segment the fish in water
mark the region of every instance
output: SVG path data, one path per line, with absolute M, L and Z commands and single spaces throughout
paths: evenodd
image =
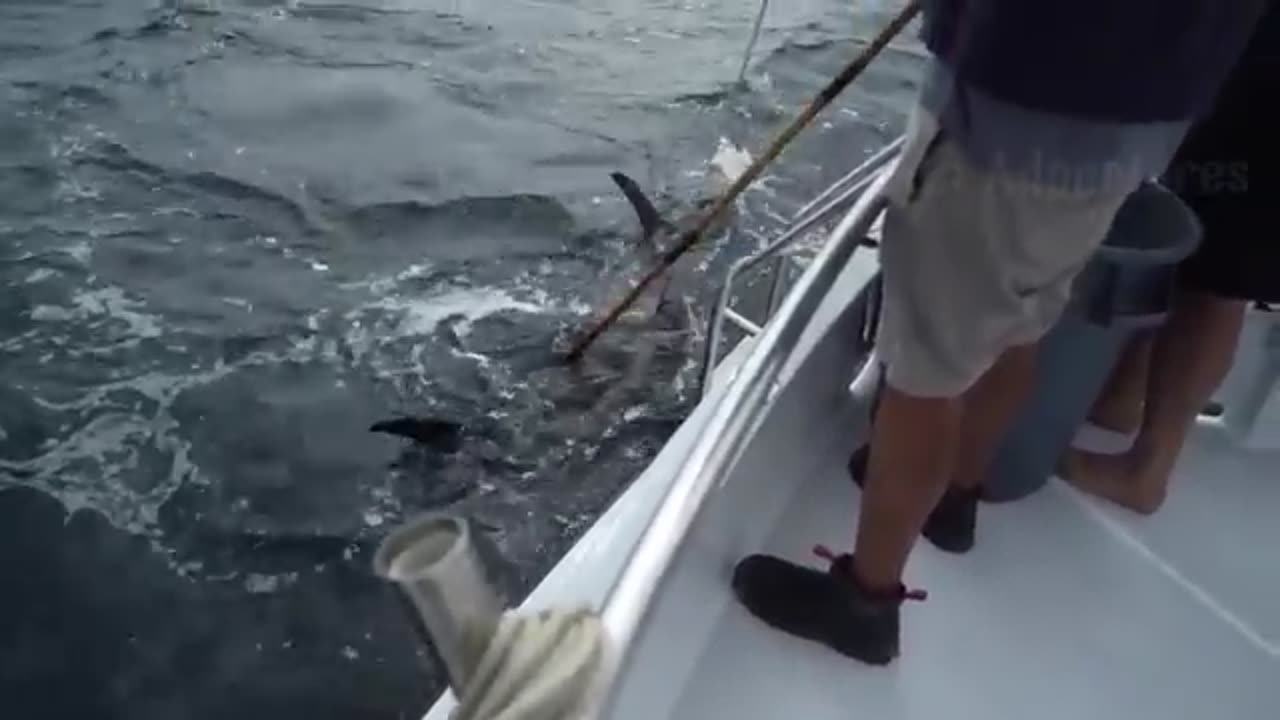
M 642 234 L 640 244 L 645 250 L 645 260 L 650 263 L 657 263 L 662 252 L 658 243 L 662 237 L 674 238 L 677 233 L 675 226 L 664 218 L 634 180 L 622 172 L 615 172 L 609 175 L 632 206 L 640 222 Z M 651 290 L 634 305 L 628 314 L 630 318 L 637 318 L 644 322 L 651 320 L 666 304 L 667 296 L 672 276 L 668 273 L 657 281 L 656 291 Z
M 573 371 L 593 389 L 605 384 L 605 389 L 588 402 L 581 402 L 585 412 L 564 420 L 581 431 L 597 433 L 616 419 L 628 403 L 650 391 L 654 361 L 662 353 L 683 354 L 686 337 L 697 330 L 698 319 L 687 299 L 681 296 L 679 304 L 672 302 L 673 273 L 669 271 L 620 318 L 620 325 L 636 331 L 625 335 L 632 341 L 614 351 L 596 352 L 586 366 L 576 366 Z M 632 207 L 639 221 L 641 231 L 639 243 L 645 263 L 650 267 L 658 262 L 664 252 L 663 241 L 674 242 L 684 228 L 667 220 L 634 180 L 622 172 L 613 172 L 610 176 Z M 374 423 L 369 430 L 409 439 L 417 444 L 442 453 L 453 453 L 459 450 L 468 431 L 463 424 L 438 418 L 404 416 Z M 706 173 L 708 189 L 694 207 L 704 210 L 750 163 L 750 156 L 723 140 Z M 733 221 L 732 206 L 706 233 L 712 236 L 730 227 Z M 573 428 L 559 427 L 553 430 L 558 434 L 583 435 Z M 681 223 L 696 221 L 700 213 L 694 213 Z
M 677 241 L 682 233 L 691 228 L 751 164 L 750 154 L 722 137 L 717 150 L 702 174 L 704 183 L 699 197 L 693 204 L 694 210 L 683 217 L 678 224 L 667 220 L 633 179 L 619 171 L 609 175 L 631 205 L 640 222 L 642 232 L 639 246 L 645 253 L 646 270 L 657 265 L 666 251 Z M 680 272 L 677 266 L 669 269 L 624 315 L 624 319 L 650 325 L 664 314 L 674 310 L 669 297 L 674 275 Z M 736 205 L 731 203 L 704 232 L 702 243 L 705 248 L 706 238 L 717 236 L 731 229 L 736 219 Z M 666 318 L 685 324 L 694 319 L 686 300 L 684 311 Z
M 597 434 L 616 420 L 627 408 L 652 397 L 654 382 L 671 382 L 674 378 L 666 372 L 674 363 L 662 363 L 659 359 L 675 360 L 676 375 L 689 355 L 688 339 L 697 334 L 703 325 L 689 297 L 672 289 L 699 286 L 701 279 L 696 273 L 680 277 L 685 272 L 678 265 L 665 272 L 619 319 L 613 337 L 620 342 L 601 342 L 573 370 L 599 387 L 599 377 L 608 378 L 604 388 L 582 414 L 561 419 L 561 424 L 570 423 L 583 432 Z M 666 219 L 633 179 L 620 171 L 609 175 L 632 206 L 641 226 L 640 246 L 644 252 L 645 269 L 656 266 L 666 251 L 731 182 L 735 169 L 722 161 L 718 154 L 705 176 L 711 185 L 696 206 L 699 211 L 690 214 L 678 224 Z M 706 236 L 717 235 L 732 226 L 734 209 L 731 205 L 706 232 Z M 564 435 L 583 435 L 562 427 Z
M 619 358 L 595 356 L 589 367 L 574 367 L 579 381 L 585 380 L 591 395 L 602 384 L 608 385 L 600 395 L 580 404 L 586 409 L 578 426 L 588 427 L 616 408 L 622 398 L 643 382 L 654 357 L 656 346 L 664 337 L 644 337 L 655 334 L 666 336 L 683 334 L 687 324 L 681 314 L 671 314 L 666 298 L 670 279 L 669 275 L 660 281 L 660 287 L 646 294 L 625 318 L 623 325 L 640 328 L 640 340 L 630 347 L 623 348 Z M 468 429 L 462 424 L 441 418 L 402 416 L 373 423 L 368 430 L 412 440 L 416 445 L 444 454 L 452 454 L 460 449 Z M 641 224 L 641 245 L 645 262 L 655 263 L 661 252 L 658 243 L 661 236 L 674 237 L 675 227 L 664 218 L 634 180 L 622 173 L 616 172 L 610 176 L 631 204 Z M 667 314 L 669 328 L 664 332 L 653 328 L 656 319 Z
M 461 447 L 465 428 L 461 423 L 435 418 L 427 418 L 408 416 L 403 416 L 373 423 L 368 430 L 372 432 L 382 433 L 409 439 L 422 446 L 447 454 L 457 452 Z

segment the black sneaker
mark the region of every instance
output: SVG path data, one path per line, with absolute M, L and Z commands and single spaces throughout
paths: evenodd
M 827 572 L 801 566 L 767 555 L 752 555 L 740 561 L 735 568 L 732 585 L 738 600 L 754 615 L 769 625 L 792 635 L 823 644 L 844 655 L 872 665 L 886 665 L 899 654 L 900 606 L 906 599 L 923 600 L 926 594 L 921 591 L 909 591 L 901 586 L 892 593 L 876 594 L 861 587 L 852 571 L 851 554 L 835 556 L 819 545 L 814 551 L 831 562 Z
M 968 552 L 975 545 L 977 505 L 982 492 L 980 488 L 967 490 L 949 486 L 944 496 L 928 517 L 922 530 L 922 535 L 939 549 L 949 553 L 962 554 Z M 848 465 L 849 474 L 858 487 L 863 487 L 869 456 L 869 443 L 857 449 L 850 458 Z
M 870 444 L 868 443 L 857 448 L 850 457 L 847 467 L 850 476 L 853 481 L 859 488 L 863 487 L 869 460 L 870 448 Z
M 979 498 L 981 494 L 981 489 L 964 489 L 949 487 L 941 500 L 927 518 L 922 533 L 931 543 L 941 550 L 952 553 L 961 554 L 968 552 L 975 545 L 976 517 Z

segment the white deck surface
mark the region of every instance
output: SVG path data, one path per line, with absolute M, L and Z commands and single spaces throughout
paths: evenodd
M 890 668 L 871 668 L 768 628 L 739 607 L 728 588 L 733 562 L 758 548 L 819 567 L 809 550 L 815 542 L 846 549 L 852 541 L 859 492 L 845 474 L 846 448 L 865 423 L 865 411 L 844 392 L 859 362 L 860 315 L 846 311 L 875 270 L 873 253 L 857 254 L 799 342 L 764 425 L 725 483 L 719 485 L 675 558 L 632 653 L 609 720 L 821 720 L 850 718 L 944 720 L 1280 720 L 1280 451 L 1241 451 L 1213 427 L 1202 427 L 1184 454 L 1166 507 L 1147 519 L 1080 496 L 1058 482 L 1024 501 L 980 508 L 978 546 L 968 556 L 946 556 L 922 541 L 913 556 L 906 581 L 929 591 L 930 599 L 904 607 L 903 656 Z M 526 608 L 585 603 L 600 607 L 709 411 L 703 404 L 646 471 L 524 602 Z M 427 717 L 444 719 L 454 704 L 447 693 Z M 724 391 L 733 363 L 719 369 L 713 394 Z M 817 448 L 836 447 L 829 458 Z
M 1003 718 L 1249 720 L 1280 717 L 1280 452 L 1239 453 L 1205 428 L 1186 452 L 1166 508 L 1152 518 L 1142 518 L 1085 498 L 1057 482 L 1022 502 L 980 508 L 978 545 L 968 556 L 948 556 L 921 542 L 909 565 L 908 584 L 929 590 L 929 600 L 904 606 L 903 656 L 887 669 L 869 668 L 766 627 L 735 604 L 721 617 L 673 716 L 695 720 L 722 718 L 824 720 L 828 718 L 921 719 Z M 842 458 L 832 458 L 829 472 L 809 479 L 768 542 L 767 551 L 816 564 L 809 550 L 816 541 L 838 549 L 851 543 L 858 492 L 844 473 Z

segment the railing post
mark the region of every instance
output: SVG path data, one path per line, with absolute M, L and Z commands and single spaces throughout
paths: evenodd
M 781 303 L 783 294 L 782 290 L 785 278 L 787 255 L 780 252 L 774 260 L 773 265 L 770 271 L 771 277 L 764 322 L 772 318 Z
M 905 140 L 900 136 L 827 188 L 798 212 L 788 228 L 776 239 L 757 252 L 736 261 L 730 266 L 724 283 L 710 311 L 701 372 L 701 392 L 704 396 L 710 385 L 719 357 L 719 347 L 723 339 L 723 327 L 734 281 L 741 272 L 753 268 L 763 261 L 774 258 L 771 281 L 765 317 L 760 326 L 768 323 L 781 305 L 786 294 L 784 290 L 786 256 L 780 253 L 804 233 L 860 196 L 878 177 L 877 172 L 893 161 Z

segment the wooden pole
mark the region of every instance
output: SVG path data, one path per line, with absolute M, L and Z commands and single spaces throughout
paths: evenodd
M 704 233 L 782 151 L 786 145 L 842 92 L 919 12 L 919 0 L 908 0 L 906 5 L 866 48 L 845 67 L 774 140 L 763 154 L 758 157 L 699 219 L 693 227 L 683 232 L 675 243 L 661 257 L 657 266 L 652 269 L 572 345 L 565 359 L 572 363 L 580 359 L 592 343 L 620 317 L 640 296 L 644 291 L 683 255 L 701 240 Z

